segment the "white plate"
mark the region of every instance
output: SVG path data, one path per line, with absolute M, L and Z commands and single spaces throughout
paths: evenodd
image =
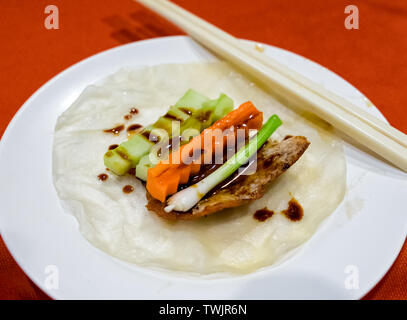
M 51 166 L 51 155 L 54 126 L 58 117 L 78 96 L 86 86 L 126 66 L 168 63 L 182 63 L 215 59 L 210 54 L 187 37 L 169 37 L 138 42 L 112 49 L 89 58 L 71 67 L 51 80 L 41 88 L 24 104 L 8 127 L 1 142 L 0 157 L 0 198 L 1 208 L 0 223 L 2 236 L 15 259 L 32 280 L 52 297 L 66 299 L 116 298 L 127 299 L 277 299 L 288 298 L 357 299 L 367 293 L 382 277 L 394 261 L 405 239 L 407 231 L 407 219 L 405 207 L 407 192 L 407 175 L 349 144 L 345 145 L 347 164 L 348 191 L 345 199 L 337 209 L 323 224 L 316 233 L 292 258 L 277 266 L 264 269 L 249 275 L 226 279 L 200 279 L 138 267 L 121 262 L 96 249 L 81 236 L 75 219 L 62 210 L 52 183 Z M 286 64 L 382 119 L 380 112 L 368 103 L 362 94 L 348 83 L 330 71 L 300 56 L 268 45 L 265 53 Z M 47 278 L 55 269 L 56 265 L 59 276 L 59 289 L 47 289 Z M 349 285 L 356 284 L 358 288 L 346 286 L 345 281 Z

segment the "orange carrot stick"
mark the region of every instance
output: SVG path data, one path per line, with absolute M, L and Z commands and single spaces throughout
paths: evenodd
M 199 172 L 201 163 L 205 156 L 204 154 L 198 155 L 196 160 L 193 159 L 194 151 L 205 151 L 207 159 L 212 158 L 212 154 L 216 151 L 214 141 L 217 139 L 223 139 L 223 144 L 226 140 L 228 136 L 223 134 L 223 131 L 233 126 L 234 130 L 229 133 L 234 135 L 238 126 L 245 124 L 244 128 L 249 129 L 260 129 L 263 119 L 262 114 L 250 101 L 241 105 L 239 108 L 232 111 L 223 118 L 214 123 L 212 126 L 204 130 L 200 135 L 195 137 L 187 144 L 180 147 L 178 151 L 173 151 L 169 156 L 168 160 L 162 161 L 153 168 L 150 168 L 147 172 L 147 183 L 146 187 L 149 193 L 155 198 L 163 202 L 169 194 L 177 193 L 179 183 L 187 183 L 189 179 L 190 174 Z M 173 152 L 180 152 L 177 155 Z M 218 137 L 221 133 L 223 137 Z M 174 159 L 178 160 L 176 163 Z
M 225 130 L 233 125 L 237 125 L 244 122 L 245 120 L 249 119 L 250 116 L 254 116 L 260 113 L 250 101 L 244 103 L 238 108 L 234 110 L 229 113 L 223 118 L 217 121 L 211 126 L 203 131 L 200 135 L 195 137 L 187 144 L 180 147 L 178 152 L 182 154 L 187 152 L 183 152 L 183 149 L 193 150 L 193 149 L 202 146 L 205 135 L 212 135 L 212 131 L 216 129 Z M 159 175 L 170 167 L 177 166 L 181 163 L 173 163 L 172 158 L 176 158 L 172 152 L 169 156 L 168 160 L 162 161 L 154 167 L 149 169 L 150 176 L 154 177 Z M 181 157 L 180 162 L 183 162 Z

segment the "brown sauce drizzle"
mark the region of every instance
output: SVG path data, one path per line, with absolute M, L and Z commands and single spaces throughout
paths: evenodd
M 154 135 L 150 133 L 152 132 L 146 131 L 142 132 L 141 135 L 145 137 L 148 140 L 155 143 L 159 142 L 159 137 L 158 137 Z
M 303 215 L 303 209 L 302 207 L 295 198 L 291 198 L 291 199 L 288 204 L 288 208 L 287 209 L 282 211 L 281 213 L 287 218 L 292 221 L 299 221 L 302 219 Z
M 104 173 L 98 175 L 98 179 L 101 181 L 106 181 L 108 179 L 108 175 Z
M 197 173 L 191 176 L 188 182 L 189 185 L 194 184 L 202 180 L 213 172 L 219 167 L 222 165 L 220 164 L 206 164 L 208 165 L 203 165 L 201 166 L 201 170 Z
M 122 158 L 126 160 L 128 159 L 128 155 L 124 153 L 118 149 L 117 151 L 116 151 L 118 155 Z M 110 157 L 112 155 L 108 155 L 108 153 L 106 153 L 106 156 Z
M 182 122 L 182 119 L 180 119 L 175 116 L 168 113 L 167 112 L 164 116 L 164 118 L 170 119 L 173 120 Z
M 128 194 L 134 191 L 134 187 L 130 185 L 125 185 L 127 186 L 124 186 L 122 190 L 123 190 L 124 193 Z
M 206 111 L 206 112 L 198 114 L 197 119 L 198 120 L 201 122 L 203 122 L 207 121 L 210 117 L 212 113 L 211 111 Z
M 134 125 L 130 125 L 127 129 L 127 132 L 131 132 L 136 131 L 142 128 L 142 125 L 138 124 L 132 124 Z
M 148 140 L 149 140 L 150 134 L 150 132 L 146 131 L 142 132 L 141 135 L 142 135 Z
M 192 110 L 191 110 L 187 108 L 179 108 L 179 110 L 188 115 L 192 115 Z
M 243 123 L 236 126 L 236 129 L 242 129 L 240 128 L 246 129 L 247 127 L 247 125 L 248 121 L 247 121 L 243 122 Z
M 119 135 L 121 131 L 125 128 L 123 124 L 119 125 L 113 128 L 110 129 L 106 129 L 102 131 L 108 133 L 113 133 L 115 135 Z
M 108 150 L 112 150 L 117 148 L 119 145 L 117 144 L 113 144 L 109 146 L 108 149 Z
M 265 208 L 258 210 L 254 213 L 253 218 L 261 222 L 267 221 L 266 220 L 274 215 L 274 211 L 267 209 L 267 207 L 263 207 Z
M 135 176 L 136 174 L 136 168 L 130 168 L 128 172 L 129 175 Z
M 131 108 L 128 115 L 127 113 L 124 117 L 125 120 L 129 120 L 133 117 L 131 116 L 139 113 L 138 109 L 134 108 Z

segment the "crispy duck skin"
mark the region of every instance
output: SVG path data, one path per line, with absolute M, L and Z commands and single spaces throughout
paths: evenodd
M 147 191 L 146 195 L 148 202 L 146 206 L 148 210 L 155 212 L 160 217 L 170 220 L 190 220 L 199 218 L 219 211 L 223 209 L 240 206 L 260 198 L 265 194 L 268 184 L 274 180 L 291 167 L 302 155 L 306 150 L 310 144 L 306 138 L 302 136 L 297 136 L 293 137 L 287 137 L 282 141 L 278 143 L 269 141 L 264 144 L 258 152 L 257 159 L 257 168 L 256 172 L 250 175 L 241 175 L 226 186 L 222 188 L 216 188 L 209 196 L 205 197 L 193 208 L 189 211 L 185 212 L 172 211 L 167 213 L 163 210 L 166 204 L 154 199 Z

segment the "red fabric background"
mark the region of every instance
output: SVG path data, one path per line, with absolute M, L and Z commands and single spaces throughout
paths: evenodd
M 365 0 L 361 1 L 325 0 L 175 0 L 175 2 L 238 37 L 269 43 L 305 56 L 331 69 L 360 89 L 384 114 L 392 125 L 407 133 L 407 118 L 404 113 L 407 102 L 407 60 L 405 56 L 407 49 L 407 2 L 403 0 Z M 15 113 L 29 96 L 50 78 L 74 63 L 93 54 L 112 47 L 137 40 L 183 33 L 177 28 L 130 0 L 35 0 L 1 0 L 0 38 L 2 42 L 0 54 L 1 73 L 0 80 L 0 133 L 2 134 Z M 44 299 L 48 298 L 25 275 L 17 265 L 0 239 L 0 299 Z M 399 257 L 386 276 L 365 298 L 371 299 L 407 299 L 407 245 L 405 244 Z M 44 8 L 50 4 L 58 5 L 60 17 L 60 30 L 47 30 L 44 26 Z M 344 26 L 345 7 L 350 4 L 358 5 L 360 17 L 360 30 L 346 30 Z

